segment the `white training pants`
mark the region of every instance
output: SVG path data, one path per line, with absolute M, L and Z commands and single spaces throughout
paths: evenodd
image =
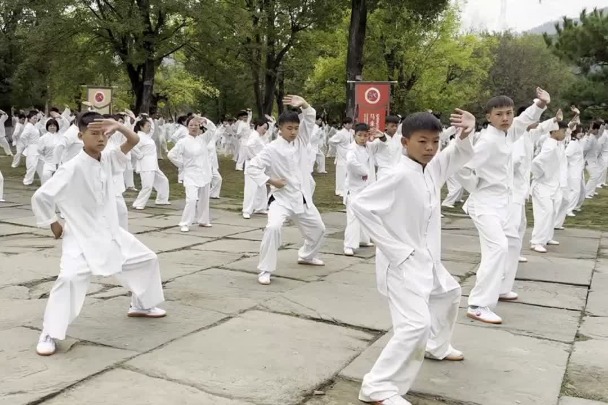
M 582 177 L 582 173 L 578 176 L 573 176 L 568 178 L 568 186 L 569 190 L 568 195 L 568 202 L 567 213 L 572 213 L 575 208 L 577 208 L 580 199 L 581 193 Z
M 0 146 L 4 151 L 5 154 L 9 156 L 13 156 L 13 154 L 9 144 L 5 136 L 0 136 Z
M 451 340 L 454 326 L 456 321 L 461 294 L 460 286 L 452 277 L 448 275 L 450 281 L 445 289 L 438 283 L 435 274 L 432 291 L 419 291 L 417 282 L 412 283 L 410 277 L 415 276 L 415 271 L 425 271 L 424 267 L 409 271 L 401 266 L 396 269 L 389 269 L 387 275 L 388 301 L 393 327 L 393 336 L 383 350 L 369 373 L 364 376 L 361 389 L 362 396 L 374 401 L 380 401 L 396 395 L 404 395 L 409 391 L 418 373 L 423 361 L 425 351 L 439 359 L 445 358 L 451 351 Z M 415 254 L 406 263 L 417 258 Z
M 586 190 L 584 178 L 584 173 L 581 177 L 580 182 L 580 186 L 578 203 L 577 204 L 576 209 L 580 210 L 586 198 Z
M 316 169 L 317 173 L 326 173 L 326 168 L 325 164 L 326 164 L 325 160 L 325 156 L 322 151 L 321 152 L 320 150 L 316 152 L 316 159 L 315 157 L 317 169 L 316 167 Z
M 606 158 L 603 157 L 597 160 L 600 167 L 601 175 L 597 186 L 606 184 L 607 177 L 608 161 L 608 157 Z
M 52 338 L 61 340 L 65 339 L 67 328 L 78 316 L 82 308 L 92 273 L 89 269 L 85 258 L 76 241 L 70 234 L 67 227 L 64 232 L 60 272 L 56 281 L 50 292 L 44 316 L 43 331 L 49 334 Z M 114 275 L 118 281 L 132 293 L 132 306 L 144 309 L 152 308 L 164 301 L 159 265 L 157 255 L 132 235 L 128 235 L 128 246 L 123 246 L 123 252 L 126 256 L 121 272 Z
M 554 224 L 554 228 L 558 228 L 563 227 L 568 212 L 569 200 L 569 189 L 563 188 L 560 193 L 561 199 L 556 208 L 555 219 Z
M 339 196 L 344 196 L 345 194 L 346 167 L 346 162 L 338 161 L 335 166 L 336 170 L 336 175 L 335 194 Z
M 221 175 L 216 167 L 212 167 L 212 177 L 210 189 L 210 197 L 213 198 L 219 198 L 220 196 L 221 188 L 223 180 Z
M 26 173 L 23 182 L 24 185 L 31 185 L 34 181 L 34 177 L 36 173 L 42 182 L 43 169 L 44 163 L 39 159 L 39 155 L 29 154 L 26 158 Z
M 4 178 L 1 172 L 0 173 L 0 201 L 3 200 L 4 200 L 4 194 L 3 196 L 4 188 Z
M 599 162 L 588 162 L 587 169 L 589 175 L 589 179 L 587 182 L 585 187 L 586 191 L 586 197 L 593 197 L 596 192 L 596 187 L 600 184 L 600 180 L 602 175 L 602 170 L 601 166 Z
M 140 172 L 141 182 L 141 189 L 136 199 L 133 203 L 133 208 L 144 208 L 149 200 L 153 187 L 156 191 L 156 204 L 165 204 L 168 202 L 169 194 L 169 183 L 167 178 L 160 169 L 153 171 L 146 171 Z
M 51 178 L 56 170 L 57 169 L 53 168 L 43 165 L 41 180 L 41 184 L 43 184 Z
M 19 166 L 24 148 L 22 145 L 18 144 L 17 144 L 16 148 L 16 152 L 13 157 L 13 161 L 11 166 L 12 168 L 16 168 Z
M 134 173 L 133 166 L 130 160 L 127 161 L 127 166 L 123 174 L 124 181 L 126 189 L 135 188 L 134 177 Z
M 201 225 L 205 225 L 210 224 L 209 193 L 210 186 L 207 183 L 204 187 L 190 186 L 185 186 L 186 196 L 186 202 L 179 225 L 180 226 L 189 226 L 194 223 L 197 223 Z
M 442 203 L 443 207 L 444 206 L 454 207 L 455 203 L 461 200 L 463 195 L 464 190 L 461 184 L 453 176 L 448 178 L 446 182 L 448 190 L 448 194 Z
M 556 190 L 542 184 L 536 184 L 532 189 L 534 223 L 534 227 L 532 232 L 531 241 L 531 245 L 546 245 L 548 241 L 552 240 L 554 236 L 554 230 L 556 215 L 561 203 L 562 198 L 561 193 L 561 188 Z
M 119 226 L 128 232 L 128 210 L 126 204 L 126 203 L 122 194 L 116 196 L 117 211 L 119 220 Z
M 244 168 L 247 157 L 247 148 L 246 144 L 239 143 L 238 151 L 237 153 L 236 170 L 242 171 Z
M 521 250 L 521 239 L 519 235 L 519 229 L 521 222 L 521 208 L 517 208 L 511 201 L 508 206 L 491 208 L 486 206 L 480 211 L 469 205 L 468 212 L 478 231 L 480 240 L 481 252 L 481 261 L 476 276 L 476 283 L 469 296 L 468 305 L 494 308 L 497 304 L 501 290 L 506 290 L 514 277 L 518 267 L 515 265 L 518 261 Z
M 358 194 L 356 193 L 349 192 L 346 198 L 346 218 L 347 222 L 344 234 L 344 248 L 357 249 L 359 248 L 361 243 L 370 243 L 370 237 L 361 226 L 359 221 L 352 210 L 351 205 L 352 199 Z
M 268 198 L 267 195 L 267 190 L 265 185 L 259 186 L 249 175 L 245 174 L 244 179 L 244 185 L 243 208 L 242 210 L 243 214 L 247 214 L 251 215 L 255 212 L 266 211 Z
M 317 208 L 313 204 L 309 207 L 304 206 L 304 211 L 301 213 L 296 213 L 291 209 L 282 206 L 277 201 L 273 201 L 270 205 L 268 211 L 268 221 L 263 236 L 260 248 L 260 254 L 258 268 L 259 272 L 275 272 L 277 265 L 277 257 L 278 251 L 281 245 L 281 231 L 284 223 L 288 218 L 296 223 L 304 239 L 304 243 L 298 252 L 298 257 L 305 260 L 311 260 L 317 257 L 321 248 L 324 239 L 325 229 L 321 216 Z

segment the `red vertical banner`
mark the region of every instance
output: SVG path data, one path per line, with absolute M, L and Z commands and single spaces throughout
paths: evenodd
M 390 108 L 390 83 L 384 82 L 356 82 L 355 88 L 356 122 L 364 123 L 377 128 L 381 131 L 385 131 L 385 120 Z

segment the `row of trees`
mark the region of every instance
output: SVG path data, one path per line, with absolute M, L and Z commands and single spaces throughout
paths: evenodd
M 565 19 L 556 36 L 462 33 L 458 9 L 446 0 L 53 0 L 0 0 L 0 108 L 36 106 L 41 107 L 46 103 L 80 105 L 83 84 L 115 86 L 115 106 L 120 109 L 128 107 L 137 112 L 154 112 L 159 109 L 172 114 L 192 108 L 200 109 L 215 117 L 251 106 L 261 115 L 282 107 L 279 101 L 284 94 L 294 92 L 306 94 L 320 110 L 335 118 L 353 111 L 347 103 L 350 88 L 346 80 L 389 80 L 398 82 L 393 88 L 393 110 L 404 114 L 423 109 L 447 112 L 456 105 L 463 105 L 479 113 L 485 100 L 495 94 L 509 94 L 521 105 L 530 101 L 530 91 L 536 84 L 546 87 L 561 104 L 574 103 L 587 107 L 589 115 L 605 115 L 608 96 L 606 85 L 608 54 L 604 39 L 608 36 L 608 17 L 598 11 L 582 14 L 580 22 Z

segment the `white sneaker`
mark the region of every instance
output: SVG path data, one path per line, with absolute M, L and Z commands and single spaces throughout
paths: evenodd
M 534 251 L 540 253 L 547 253 L 547 249 L 544 246 L 540 245 L 532 245 L 531 248 Z
M 547 245 L 550 245 L 555 246 L 560 245 L 560 242 L 559 242 L 555 240 L 551 240 L 547 242 Z
M 258 283 L 264 285 L 269 285 L 271 282 L 270 278 L 271 274 L 270 272 L 261 272 L 258 277 Z
M 520 256 L 518 261 L 520 262 L 518 263 L 527 263 L 528 261 L 528 259 L 526 257 Z
M 189 232 L 189 227 L 187 226 L 181 226 L 180 231 L 183 232 Z
M 502 319 L 497 315 L 488 307 L 475 307 L 469 306 L 467 310 L 467 317 L 483 322 L 493 324 L 502 324 Z
M 171 205 L 171 202 L 155 202 L 155 205 L 163 206 L 167 206 Z
M 199 224 L 200 227 L 210 228 L 214 226 L 210 223 L 206 223 L 208 224 Z
M 363 247 L 374 247 L 375 245 L 376 244 L 369 242 L 371 243 L 361 243 L 360 246 Z
M 51 338 L 47 333 L 43 332 L 41 333 L 36 349 L 37 354 L 41 356 L 49 356 L 54 354 L 56 350 L 56 344 L 53 338 Z
M 513 301 L 518 299 L 518 294 L 512 291 L 511 292 L 504 294 L 499 295 L 499 301 Z
M 132 207 L 136 210 L 144 210 L 144 207 Z
M 576 216 L 573 212 L 569 212 L 568 214 L 567 212 L 567 217 L 576 217 Z
M 344 255 L 347 256 L 354 256 L 354 250 L 350 248 L 345 248 L 344 251 Z
M 325 266 L 325 263 L 321 260 L 317 258 L 314 258 L 310 260 L 306 260 L 301 258 L 298 258 L 298 264 L 302 265 L 321 266 Z
M 166 316 L 166 311 L 158 307 L 154 307 L 149 309 L 145 309 L 130 307 L 128 311 L 128 317 L 133 317 L 156 318 L 161 318 Z
M 251 217 L 251 215 L 247 213 L 243 213 L 242 216 L 244 219 L 250 219 Z
M 452 209 L 454 208 L 454 205 L 447 204 L 443 204 L 440 206 Z
M 402 396 L 396 395 L 381 401 L 377 401 L 373 402 L 374 404 L 379 405 L 412 405 L 409 401 L 405 400 Z
M 464 355 L 461 351 L 457 350 L 450 346 L 450 350 L 448 354 L 443 358 L 438 358 L 427 352 L 425 354 L 425 358 L 428 359 L 440 361 L 460 361 L 464 360 Z
M 557 227 L 555 227 L 554 230 L 565 230 L 565 227 L 561 226 Z
M 572 211 L 579 212 L 583 211 L 582 210 L 582 208 L 576 208 Z
M 0 199 L 0 202 L 6 202 L 5 199 Z

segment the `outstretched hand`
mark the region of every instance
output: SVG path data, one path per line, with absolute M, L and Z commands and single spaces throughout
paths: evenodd
M 559 122 L 563 121 L 564 117 L 563 111 L 560 109 L 558 109 L 558 110 L 555 117 L 557 121 L 558 122 Z
M 460 138 L 464 139 L 470 135 L 475 129 L 475 125 L 476 121 L 475 116 L 469 112 L 461 109 L 455 109 L 455 112 L 451 114 L 450 119 L 451 125 L 457 128 L 461 128 Z
M 304 108 L 308 108 L 310 106 L 309 105 L 306 100 L 302 97 L 297 95 L 288 95 L 283 98 L 283 104 L 285 105 L 289 105 L 296 108 L 300 107 Z
M 539 87 L 537 87 L 536 90 L 536 94 L 538 99 L 546 105 L 550 104 L 551 98 L 549 93 L 545 90 Z
M 575 115 L 576 116 L 580 116 L 580 110 L 574 105 L 571 106 L 571 110 Z
M 96 130 L 101 131 L 105 135 L 110 135 L 120 128 L 122 124 L 112 119 L 97 119 L 91 123 L 86 127 L 92 130 Z

